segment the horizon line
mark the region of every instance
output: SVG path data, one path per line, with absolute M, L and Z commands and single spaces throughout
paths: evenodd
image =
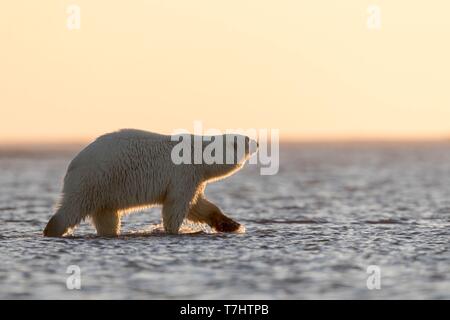
M 384 137 L 369 136 L 365 137 L 319 137 L 315 138 L 307 137 L 303 138 L 295 137 L 286 137 L 282 138 L 280 137 L 279 142 L 283 144 L 298 143 L 319 143 L 317 144 L 324 143 L 427 143 L 450 142 L 450 136 L 432 137 Z M 37 147 L 41 146 L 54 147 L 87 145 L 94 141 L 97 137 L 90 139 L 71 139 L 49 140 L 45 139 L 39 140 L 30 140 L 26 139 L 3 141 L 0 140 L 0 147 Z

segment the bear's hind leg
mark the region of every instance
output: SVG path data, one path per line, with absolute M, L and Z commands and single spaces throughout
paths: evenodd
M 222 232 L 241 232 L 245 231 L 245 227 L 232 219 L 228 217 L 214 204 L 207 200 L 204 196 L 200 196 L 194 206 L 193 205 L 188 214 L 188 219 L 194 222 L 199 222 L 208 224 L 212 228 L 217 231 Z
M 115 210 L 100 210 L 91 215 L 92 221 L 97 231 L 97 236 L 108 237 L 115 237 L 120 234 L 121 222 L 121 216 L 119 211 Z
M 81 208 L 75 205 L 73 205 L 69 202 L 63 199 L 62 203 L 55 213 L 51 218 L 47 224 L 43 232 L 44 236 L 49 237 L 61 237 L 68 233 L 79 224 L 82 219 L 84 219 Z

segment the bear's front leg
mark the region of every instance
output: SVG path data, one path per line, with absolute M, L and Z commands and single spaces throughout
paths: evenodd
M 187 199 L 183 199 L 179 198 L 177 199 L 169 198 L 164 201 L 162 211 L 163 225 L 166 232 L 172 234 L 178 234 L 180 228 L 189 210 L 189 206 L 191 198 Z
M 190 210 L 188 215 L 188 219 L 194 222 L 200 222 L 208 224 L 212 228 L 216 231 L 221 232 L 245 232 L 245 227 L 227 216 L 221 211 L 219 207 L 209 201 L 203 195 L 198 197 L 197 201 Z

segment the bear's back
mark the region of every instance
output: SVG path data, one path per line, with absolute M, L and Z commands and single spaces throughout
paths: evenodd
M 128 159 L 128 161 L 142 161 L 140 158 L 150 156 L 153 158 L 161 157 L 165 158 L 171 156 L 169 155 L 159 153 L 164 149 L 160 147 L 170 143 L 170 136 L 155 133 L 142 130 L 132 129 L 123 129 L 118 131 L 106 134 L 99 137 L 79 152 L 77 156 L 73 159 L 69 165 L 68 171 L 71 171 L 78 167 L 88 168 L 87 167 L 95 168 L 99 165 L 111 164 L 118 164 L 118 162 Z
M 117 139 L 134 140 L 138 140 L 145 139 L 157 141 L 170 141 L 170 136 L 142 130 L 134 129 L 121 129 L 121 130 L 100 136 L 97 140 L 108 139 Z

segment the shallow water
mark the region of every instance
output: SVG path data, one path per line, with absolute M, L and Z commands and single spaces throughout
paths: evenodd
M 163 298 L 224 299 L 295 299 L 450 298 L 450 143 L 369 144 L 309 144 L 281 145 L 280 172 L 274 176 L 260 176 L 258 166 L 248 166 L 230 178 L 209 185 L 205 194 L 228 214 L 246 226 L 246 234 L 215 234 L 205 230 L 197 233 L 169 236 L 160 231 L 160 208 L 155 208 L 127 216 L 123 222 L 123 235 L 115 239 L 98 238 L 89 223 L 83 223 L 72 238 L 58 239 L 43 238 L 41 234 L 58 198 L 63 176 L 74 151 L 0 151 L 0 298 L 70 299 L 75 298 L 102 299 L 159 299 Z M 81 290 L 69 290 L 66 286 L 68 265 L 78 265 L 81 270 Z M 380 267 L 381 289 L 369 290 L 366 283 L 369 264 Z

